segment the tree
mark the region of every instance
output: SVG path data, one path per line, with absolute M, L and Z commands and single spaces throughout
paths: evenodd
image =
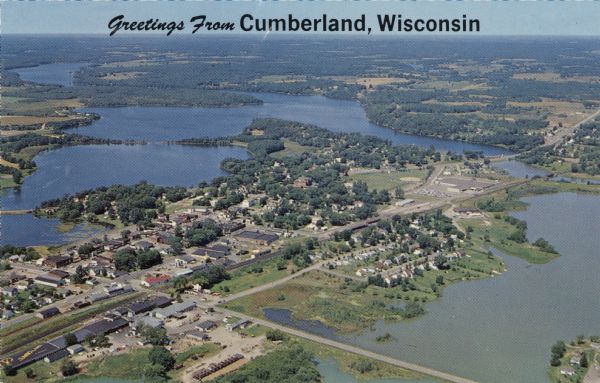
M 25 371 L 25 374 L 28 379 L 32 379 L 35 378 L 35 374 L 33 370 L 31 368 L 27 368 Z
M 580 366 L 583 368 L 588 368 L 589 364 L 586 353 L 584 352 L 581 358 L 580 362 Z
M 140 332 L 146 341 L 153 345 L 157 346 L 164 345 L 169 343 L 169 339 L 165 329 L 161 327 L 155 328 L 148 326 L 143 326 Z
M 363 374 L 367 373 L 373 370 L 374 366 L 372 362 L 366 359 L 362 358 L 357 361 L 351 363 L 350 367 L 355 370 Z
M 288 338 L 287 337 L 283 332 L 281 332 L 283 331 L 270 329 L 271 330 L 268 330 L 266 334 L 266 338 L 271 341 L 282 341 Z
M 62 364 L 61 368 L 61 372 L 63 376 L 70 376 L 74 375 L 78 373 L 78 369 L 76 365 L 72 360 L 68 359 Z
M 77 337 L 72 333 L 68 333 L 64 335 L 64 338 L 66 346 L 70 346 L 78 343 Z
M 174 368 L 175 363 L 175 359 L 171 353 L 164 347 L 160 346 L 158 347 L 153 347 L 149 353 L 148 357 L 151 363 L 155 365 L 159 365 L 163 367 L 166 372 Z
M 3 366 L 3 371 L 6 376 L 15 376 L 17 373 L 17 369 L 16 369 L 10 364 L 8 364 Z
M 444 270 L 449 268 L 450 267 L 448 261 L 447 257 L 446 257 L 442 255 L 439 255 L 435 257 L 434 262 L 435 267 L 436 267 L 441 270 Z
M 156 364 L 150 364 L 144 368 L 144 377 L 151 381 L 160 380 L 166 379 L 166 372 L 163 366 Z
M 84 283 L 87 276 L 86 272 L 80 264 L 78 267 L 77 265 L 76 271 L 71 278 L 72 283 L 77 284 L 82 284 Z

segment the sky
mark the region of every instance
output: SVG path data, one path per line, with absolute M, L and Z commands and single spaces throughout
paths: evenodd
M 301 1 L 259 1 L 251 0 L 215 1 L 211 0 L 165 1 L 125 1 L 113 0 L 54 1 L 42 0 L 30 1 L 0 0 L 2 33 L 28 33 L 33 34 L 70 33 L 84 33 L 109 34 L 108 23 L 115 15 L 124 14 L 126 20 L 134 21 L 157 17 L 162 21 L 183 21 L 187 23 L 194 15 L 206 15 L 208 20 L 238 22 L 241 15 L 248 12 L 257 18 L 287 17 L 288 12 L 299 18 L 308 17 L 319 17 L 325 12 L 329 17 L 354 18 L 365 12 L 368 24 L 377 25 L 376 14 L 402 14 L 404 18 L 461 18 L 464 13 L 470 18 L 478 18 L 481 23 L 480 35 L 583 35 L 600 36 L 600 1 L 482 1 L 453 1 L 431 0 L 403 1 L 340 1 L 331 0 Z

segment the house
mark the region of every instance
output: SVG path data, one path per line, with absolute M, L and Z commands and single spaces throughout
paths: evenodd
M 110 239 L 106 244 L 105 243 L 104 250 L 109 251 L 115 250 L 124 246 L 125 246 L 126 242 L 124 239 L 120 238 Z
M 178 267 L 185 267 L 189 264 L 196 262 L 196 258 L 193 257 L 188 255 L 182 255 L 175 258 L 175 266 Z
M 143 251 L 146 251 L 154 247 L 154 246 L 151 242 L 145 241 L 140 241 L 135 244 L 135 246 L 136 248 Z
M 308 187 L 312 185 L 312 179 L 309 177 L 300 177 L 294 181 L 293 186 L 297 188 L 304 188 Z
M 563 367 L 565 368 L 561 368 L 560 373 L 561 375 L 569 377 L 574 376 L 576 373 L 574 369 L 570 367 Z
M 2 319 L 10 319 L 14 317 L 15 316 L 15 312 L 11 310 L 6 309 L 2 311 Z
M 42 264 L 45 266 L 51 267 L 55 269 L 67 266 L 71 263 L 71 258 L 67 256 L 50 256 L 45 259 L 44 260 Z
M 168 282 L 171 278 L 169 275 L 162 274 L 158 274 L 155 276 L 148 276 L 143 280 L 141 282 L 142 285 L 148 287 L 152 287 L 156 286 L 161 285 Z
M 8 287 L 4 289 L 3 288 L 2 295 L 4 296 L 13 297 L 17 295 L 18 291 L 19 290 L 15 287 Z
M 53 316 L 60 314 L 60 310 L 56 307 L 52 307 L 40 311 L 35 314 L 35 316 L 42 319 L 46 319 Z
M 206 332 L 218 327 L 218 325 L 217 323 L 213 321 L 207 320 L 208 321 L 204 321 L 196 325 L 196 328 L 201 331 Z

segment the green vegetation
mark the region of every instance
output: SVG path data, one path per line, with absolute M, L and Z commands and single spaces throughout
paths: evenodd
M 600 336 L 594 336 L 587 338 L 581 335 L 568 344 L 562 341 L 558 341 L 551 347 L 550 358 L 550 365 L 548 373 L 553 383 L 579 383 L 583 382 L 587 372 L 595 362 L 598 356 L 597 349 L 592 347 L 592 343 L 597 344 L 600 340 Z M 595 371 L 591 374 L 595 375 Z
M 404 309 L 392 299 L 384 297 L 374 297 L 379 288 L 369 287 L 370 294 L 363 291 L 354 291 L 353 283 L 318 271 L 311 271 L 276 288 L 235 300 L 227 304 L 228 308 L 255 316 L 264 317 L 263 308 L 286 308 L 292 311 L 295 319 L 319 320 L 325 324 L 344 332 L 360 331 L 371 326 L 378 320 L 398 320 L 418 315 L 423 313 L 422 308 L 414 302 Z
M 221 293 L 227 295 L 235 293 L 278 280 L 287 275 L 292 271 L 291 262 L 280 259 L 271 259 L 255 263 L 250 266 L 246 266 L 229 273 L 231 279 L 226 279 L 212 287 L 212 291 Z
M 351 375 L 361 380 L 382 379 L 391 379 L 395 378 L 404 379 L 419 379 L 424 377 L 422 374 L 372 359 L 365 359 L 364 357 L 338 349 L 304 339 L 293 337 L 286 341 L 290 343 L 296 342 L 300 344 L 307 350 L 311 352 L 322 361 L 333 359 L 339 364 L 342 371 Z M 356 367 L 359 362 L 365 360 L 370 364 L 371 369 L 362 373 L 352 366 Z
M 377 172 L 358 174 L 354 174 L 349 177 L 352 182 L 361 181 L 365 182 L 370 190 L 387 190 L 391 192 L 395 190 L 398 187 L 402 187 L 412 183 L 419 182 L 426 178 L 428 174 L 428 170 L 412 169 L 411 170 L 386 172 Z
M 187 190 L 182 187 L 163 187 L 151 185 L 145 182 L 141 182 L 135 185 L 128 186 L 124 185 L 115 185 L 108 187 L 101 187 L 94 190 L 81 191 L 73 196 L 66 196 L 61 199 L 55 199 L 44 202 L 36 213 L 42 215 L 54 216 L 64 221 L 70 221 L 81 220 L 85 214 L 91 223 L 98 221 L 97 216 L 107 214 L 109 218 L 119 220 L 124 224 L 149 225 L 152 218 L 156 218 L 158 213 L 164 211 L 163 196 L 167 201 L 175 202 L 187 197 Z M 87 199 L 87 204 L 82 203 L 83 199 Z
M 219 383 L 232 383 L 236 382 L 259 383 L 277 383 L 281 382 L 298 383 L 316 383 L 321 381 L 320 374 L 316 368 L 313 358 L 313 354 L 307 351 L 300 344 L 291 344 L 291 345 L 279 348 L 276 352 L 272 352 L 256 358 L 236 371 L 217 378 L 212 382 Z
M 199 345 L 193 346 L 188 348 L 184 351 L 176 354 L 175 359 L 176 365 L 185 364 L 188 360 L 193 359 L 201 358 L 213 354 L 221 348 L 219 346 L 213 343 L 207 343 Z

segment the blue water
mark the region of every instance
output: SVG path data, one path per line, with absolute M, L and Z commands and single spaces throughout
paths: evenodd
M 433 146 L 442 151 L 462 152 L 466 150 L 473 151 L 481 151 L 488 155 L 511 154 L 508 150 L 489 146 L 470 144 L 462 142 L 397 133 L 389 129 L 378 126 L 369 122 L 363 109 L 358 102 L 350 101 L 336 100 L 320 96 L 294 96 L 281 94 L 249 93 L 263 101 L 263 105 L 234 108 L 179 108 L 155 107 L 93 108 L 86 108 L 79 111 L 96 113 L 102 116 L 100 120 L 91 125 L 73 130 L 78 133 L 95 137 L 152 141 L 164 141 L 206 136 L 211 137 L 233 135 L 238 134 L 255 119 L 271 117 L 312 124 L 336 132 L 353 132 L 376 136 L 390 141 L 394 144 L 413 144 L 425 147 Z
M 453 284 L 446 288 L 440 301 L 427 305 L 428 313 L 420 319 L 404 323 L 379 322 L 375 330 L 347 340 L 372 350 L 483 382 L 490 383 L 522 382 L 533 383 L 548 383 L 547 370 L 551 346 L 558 340 L 570 341 L 580 334 L 600 334 L 600 275 L 597 266 L 600 260 L 600 196 L 569 193 L 527 197 L 523 200 L 530 204 L 528 210 L 512 214 L 528 223 L 528 239 L 533 242 L 540 237 L 547 239 L 562 255 L 546 265 L 531 265 L 524 261 L 510 256 L 503 256 L 509 271 L 491 279 Z M 381 344 L 374 341 L 376 336 L 390 332 L 396 339 L 394 343 Z
M 12 190 L 0 199 L 0 203 L 3 209 L 24 209 L 33 208 L 46 200 L 105 185 L 120 184 L 131 184 L 142 181 L 164 186 L 174 185 L 193 186 L 202 181 L 206 181 L 226 173 L 220 169 L 220 162 L 227 157 L 246 158 L 247 154 L 245 149 L 237 147 L 203 147 L 172 145 L 150 144 L 146 145 L 94 145 L 66 147 L 41 153 L 34 158 L 40 169 L 26 178 L 18 191 Z
M 22 209 L 30 209 L 40 205 L 43 201 L 84 190 L 112 184 L 130 184 L 143 181 L 165 186 L 192 186 L 201 181 L 206 181 L 226 173 L 220 169 L 220 162 L 227 157 L 247 158 L 246 149 L 235 147 L 224 147 L 212 148 L 157 144 L 146 145 L 97 145 L 66 147 L 41 153 L 35 159 L 39 169 L 26 178 L 20 188 L 6 191 L 0 198 L 0 207 L 5 210 Z M 97 230 L 86 225 L 79 225 L 68 234 L 57 231 L 58 221 L 34 217 L 30 215 L 2 215 L 0 219 L 1 229 L 0 244 L 27 245 L 60 244 L 75 238 L 79 238 Z
M 12 69 L 10 70 L 18 73 L 22 80 L 30 82 L 45 84 L 60 85 L 68 87 L 73 85 L 73 74 L 81 68 L 86 66 L 89 64 L 81 63 L 55 63 L 53 64 L 47 64 L 34 67 Z

